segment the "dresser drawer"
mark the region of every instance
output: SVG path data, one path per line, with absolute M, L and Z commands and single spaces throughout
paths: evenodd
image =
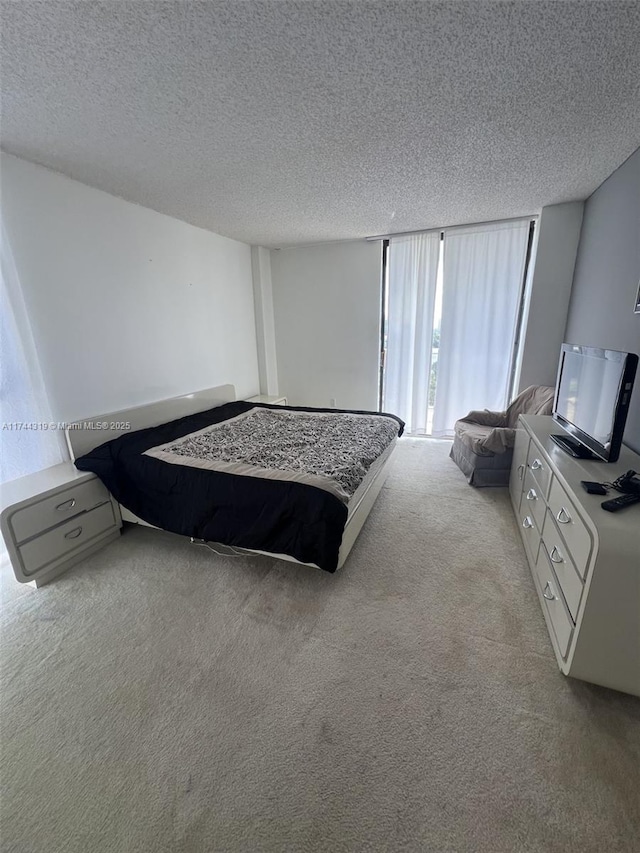
M 527 459 L 527 467 L 535 479 L 539 491 L 542 497 L 546 499 L 548 494 L 551 477 L 551 470 L 547 462 L 535 443 L 531 441 Z
M 523 507 L 523 514 L 521 518 L 521 530 L 526 552 L 531 563 L 534 564 L 538 558 L 538 552 L 540 544 L 540 533 L 531 515 L 527 515 Z
M 36 572 L 46 564 L 67 554 L 75 551 L 101 533 L 117 525 L 111 501 L 107 502 L 66 522 L 24 544 L 18 549 L 23 566 L 25 575 L 30 575 Z
M 582 578 L 585 577 L 593 544 L 591 533 L 583 522 L 559 481 L 554 477 L 551 487 L 548 503 L 549 508 L 567 545 L 576 568 Z
M 544 547 L 540 549 L 538 561 L 535 568 L 536 579 L 542 594 L 543 604 L 554 634 L 562 659 L 566 658 L 574 626 L 566 607 Z
M 579 604 L 583 589 L 583 582 L 576 569 L 560 536 L 553 518 L 548 511 L 542 537 L 544 549 L 550 561 L 553 565 L 553 569 L 573 620 L 575 623 Z
M 521 506 L 521 515 L 525 514 L 529 514 L 533 516 L 539 531 L 542 531 L 546 510 L 546 504 L 539 486 L 535 480 L 530 470 L 528 470 L 525 476 L 523 496 Z
M 11 517 L 9 522 L 13 531 L 15 542 L 20 543 L 62 522 L 66 519 L 81 513 L 109 500 L 109 493 L 100 480 L 96 479 L 91 479 L 37 502 L 16 511 Z
M 516 433 L 513 455 L 509 486 L 512 503 L 516 514 L 518 514 L 521 506 L 522 494 L 526 469 L 527 457 L 529 446 L 529 438 L 527 434 L 523 429 L 519 428 Z

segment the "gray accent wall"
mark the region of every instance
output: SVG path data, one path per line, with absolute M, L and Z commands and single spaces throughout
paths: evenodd
M 640 277 L 640 148 L 594 192 L 586 202 L 565 334 L 566 342 L 634 352 L 640 354 L 640 314 L 633 313 Z M 640 453 L 640 372 L 637 377 L 623 441 L 634 450 Z
M 537 227 L 537 238 L 521 347 L 521 364 L 518 390 L 521 391 L 531 385 L 555 386 L 560 351 L 564 333 L 580 236 L 584 204 L 579 201 L 559 204 L 544 207 L 540 214 Z

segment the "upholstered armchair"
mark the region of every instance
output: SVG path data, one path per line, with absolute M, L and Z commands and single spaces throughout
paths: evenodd
M 520 414 L 550 415 L 552 411 L 554 388 L 546 386 L 530 386 L 518 395 L 504 412 L 472 411 L 465 417 L 457 421 L 454 427 L 454 439 L 450 455 L 466 476 L 469 484 L 477 487 L 508 485 L 517 423 Z

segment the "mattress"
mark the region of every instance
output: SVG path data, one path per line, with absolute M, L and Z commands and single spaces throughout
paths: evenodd
M 78 469 L 95 472 L 122 506 L 147 523 L 180 534 L 231 546 L 284 555 L 335 572 L 344 526 L 375 472 L 384 464 L 405 424 L 392 414 L 357 411 L 274 406 L 241 401 L 227 404 L 156 427 L 124 435 L 104 444 L 76 460 Z

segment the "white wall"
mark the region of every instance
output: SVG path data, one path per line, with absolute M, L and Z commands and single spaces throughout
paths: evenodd
M 528 307 L 520 357 L 521 366 L 518 387 L 521 391 L 530 385 L 555 385 L 561 345 L 563 341 L 584 206 L 584 202 L 569 202 L 543 208 L 538 221 L 537 248 L 532 275 Z
M 640 148 L 598 188 L 586 202 L 584 218 L 567 321 L 566 340 L 572 343 L 640 353 L 640 315 L 633 312 L 640 279 Z M 625 443 L 640 454 L 640 373 L 636 378 L 624 438 Z
M 68 421 L 221 384 L 234 383 L 239 397 L 254 395 L 259 388 L 250 247 L 114 197 L 13 156 L 1 154 L 2 214 L 24 293 L 54 418 Z
M 378 370 L 380 343 L 381 242 L 356 241 L 309 247 L 271 251 L 271 266 L 279 387 L 279 392 L 287 397 L 292 405 L 330 406 L 331 399 L 335 399 L 337 408 L 377 410 L 378 404 Z

